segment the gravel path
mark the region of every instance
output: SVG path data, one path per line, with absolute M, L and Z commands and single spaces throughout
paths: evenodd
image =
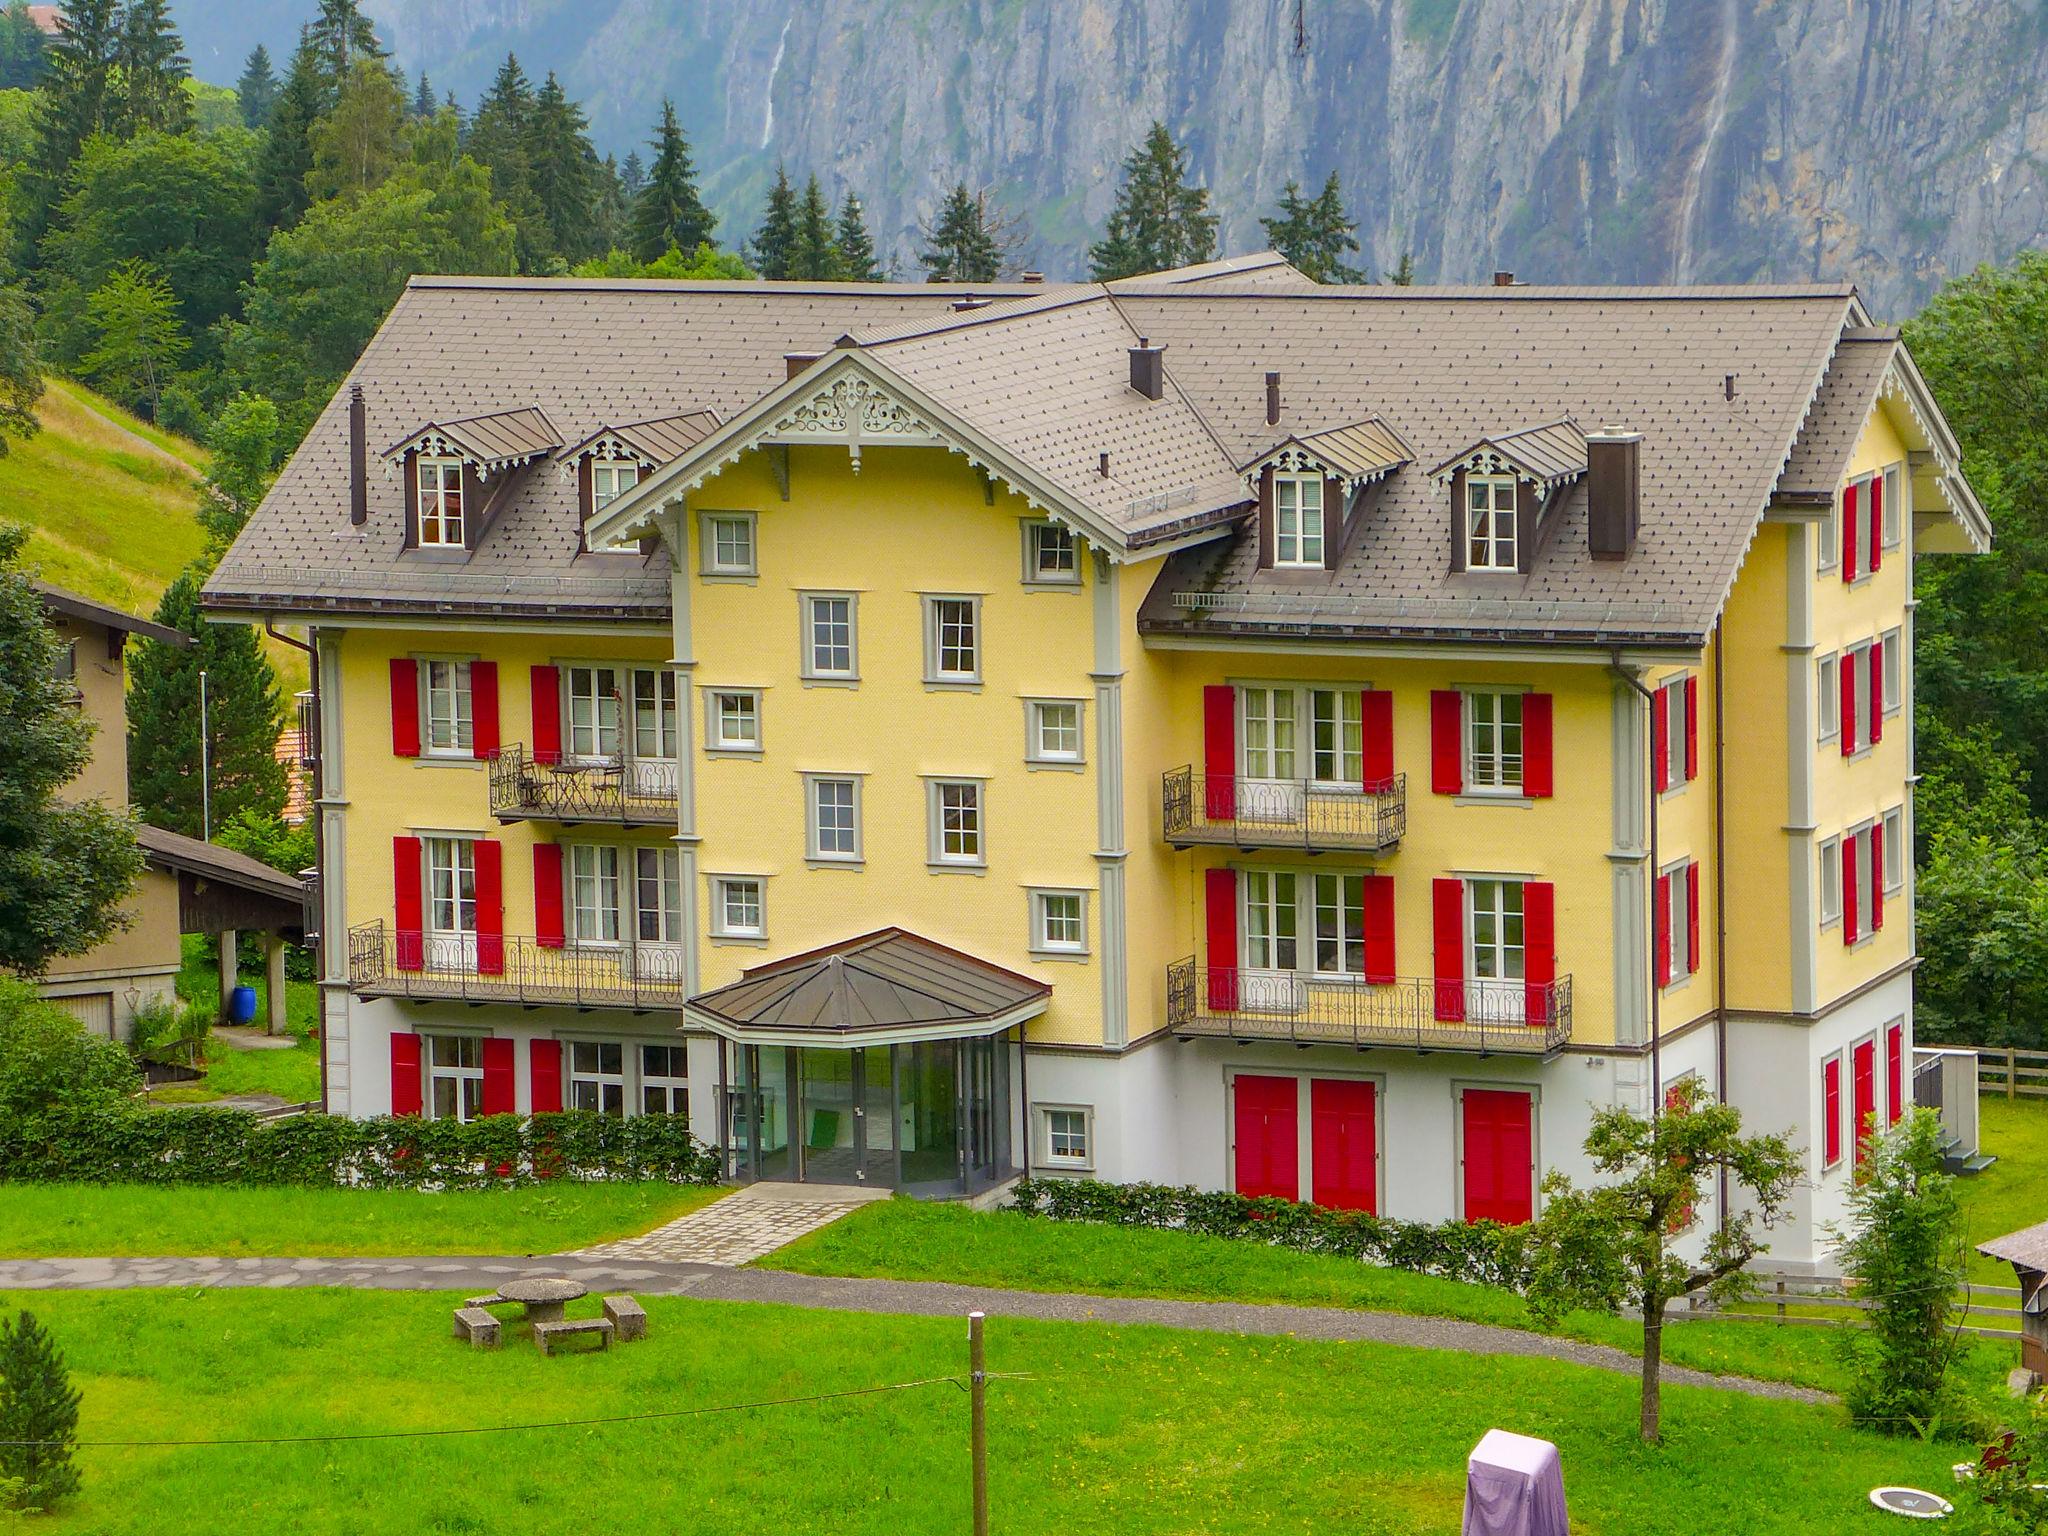
M 326 1287 L 483 1292 L 516 1275 L 547 1274 L 575 1277 L 596 1292 L 618 1290 L 853 1312 L 955 1317 L 976 1309 L 994 1317 L 1139 1325 L 1335 1342 L 1363 1341 L 1476 1354 L 1547 1358 L 1633 1376 L 1640 1370 L 1637 1357 L 1611 1347 L 1462 1321 L 1350 1309 L 1054 1294 L 932 1282 L 824 1277 L 695 1263 L 561 1255 L 528 1257 L 340 1258 L 99 1258 L 0 1260 L 0 1290 L 107 1289 L 142 1287 Z M 1665 1382 L 1734 1391 L 1757 1397 L 1816 1403 L 1832 1402 L 1830 1395 L 1804 1387 L 1705 1373 L 1666 1364 Z

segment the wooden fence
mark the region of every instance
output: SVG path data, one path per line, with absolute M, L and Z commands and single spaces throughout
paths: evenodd
M 1798 1326 L 1827 1326 L 1845 1322 L 1851 1312 L 1870 1310 L 1873 1303 L 1854 1294 L 1854 1282 L 1835 1276 L 1765 1272 L 1755 1275 L 1761 1293 L 1738 1305 L 1742 1310 L 1711 1310 L 1671 1313 L 1672 1317 L 1710 1317 Z M 1980 1336 L 2010 1340 L 2019 1338 L 2019 1288 L 1971 1283 L 1959 1295 L 1967 1321 L 1963 1331 Z M 1977 1297 L 2006 1298 L 2009 1304 L 2003 1306 L 1980 1303 Z M 1818 1309 L 1822 1315 L 1808 1315 L 1793 1309 Z M 1984 1326 L 1989 1322 L 2002 1322 L 2006 1326 Z
M 1975 1050 L 1978 1054 L 1978 1085 L 1980 1093 L 2000 1094 L 2009 1099 L 2023 1096 L 2048 1098 L 2048 1051 L 1984 1046 L 1954 1046 L 1959 1050 Z

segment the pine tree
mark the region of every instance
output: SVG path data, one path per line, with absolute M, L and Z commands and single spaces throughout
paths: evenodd
M 419 121 L 432 118 L 437 110 L 435 94 L 424 68 L 420 75 L 417 88 L 411 107 L 411 116 Z
M 1388 278 L 1389 284 L 1397 286 L 1412 286 L 1415 282 L 1415 271 L 1412 253 L 1404 249 L 1394 270 Z
M 41 82 L 46 63 L 47 46 L 44 35 L 33 19 L 26 0 L 9 0 L 4 12 L 0 14 L 0 89 L 32 89 Z
M 62 14 L 62 26 L 47 50 L 47 69 L 36 113 L 37 144 L 23 229 L 19 232 L 25 247 L 32 248 L 45 230 L 52 210 L 64 191 L 72 164 L 89 136 L 112 130 L 120 109 L 113 72 L 121 41 L 121 19 L 117 0 L 70 0 Z
M 628 199 L 623 186 L 620 169 L 615 156 L 608 154 L 594 169 L 594 191 L 590 202 L 591 244 L 595 252 L 605 252 L 615 247 L 621 235 Z
M 535 97 L 526 124 L 524 150 L 533 196 L 548 232 L 551 252 L 572 263 L 600 249 L 595 238 L 594 217 L 601 169 L 588 136 L 587 120 L 579 104 L 570 99 L 551 70 Z
M 57 1500 L 77 1492 L 81 1482 L 73 1461 L 81 1399 L 62 1357 L 33 1315 L 24 1310 L 16 1321 L 0 1321 L 0 1484 L 20 1480 L 9 1502 L 15 1510 L 49 1510 Z
M 795 241 L 791 252 L 790 277 L 810 281 L 838 281 L 843 279 L 843 267 L 834 237 L 834 228 L 830 208 L 823 195 L 817 178 L 814 173 L 808 178 L 805 190 L 797 209 Z
M 268 125 L 277 102 L 279 87 L 267 48 L 259 42 L 251 51 L 236 86 L 239 107 L 245 126 L 258 130 Z
M 627 249 L 636 259 L 652 262 L 660 258 L 671 245 L 686 253 L 711 240 L 716 222 L 698 195 L 689 150 L 671 102 L 664 97 L 661 122 L 656 138 L 649 143 L 656 152 L 646 185 L 635 199 L 629 214 Z
M 921 249 L 918 259 L 932 282 L 989 282 L 997 280 L 1008 262 L 1014 239 L 1008 220 L 991 210 L 986 192 L 970 192 L 962 181 L 946 197 L 935 220 L 920 223 Z
M 797 234 L 797 206 L 795 194 L 783 165 L 778 162 L 775 179 L 770 188 L 762 222 L 751 240 L 752 263 L 765 279 L 782 280 L 791 277 Z
M 1355 223 L 1346 217 L 1338 175 L 1332 171 L 1318 197 L 1305 200 L 1292 177 L 1286 182 L 1275 216 L 1260 218 L 1270 243 L 1298 269 L 1317 283 L 1357 283 L 1367 281 L 1367 273 L 1344 262 L 1345 252 L 1359 250 Z
M 318 53 L 308 36 L 303 34 L 271 115 L 271 123 L 256 169 L 258 185 L 256 215 L 262 230 L 288 229 L 299 221 L 310 201 L 306 178 L 312 166 L 311 131 L 328 108 L 329 99 Z
M 203 622 L 197 601 L 205 573 L 198 565 L 187 568 L 164 593 L 155 614 L 157 621 L 193 637 L 195 645 L 182 649 L 143 640 L 130 660 L 128 749 L 131 795 L 144 820 L 193 837 L 202 833 L 199 672 L 206 671 L 208 759 L 213 822 L 218 826 L 246 810 L 275 815 L 284 804 L 285 780 L 274 749 L 286 719 L 281 687 L 250 626 Z
M 301 33 L 315 48 L 323 76 L 331 91 L 338 91 L 360 58 L 381 59 L 387 55 L 376 40 L 372 22 L 361 10 L 357 0 L 318 0 L 318 15 Z
M 172 134 L 189 131 L 193 120 L 191 99 L 184 86 L 190 75 L 190 62 L 170 18 L 168 0 L 131 0 L 123 20 L 115 63 L 120 72 L 122 102 L 116 130 L 126 137 L 149 129 Z
M 844 280 L 858 282 L 882 282 L 887 276 L 878 263 L 870 234 L 865 225 L 863 205 L 855 193 L 848 191 L 842 202 L 838 218 L 836 242 Z
M 619 169 L 621 189 L 627 200 L 633 199 L 644 188 L 646 177 L 644 165 L 636 151 L 630 151 Z
M 1160 121 L 1153 122 L 1142 145 L 1124 161 L 1124 181 L 1111 214 L 1105 238 L 1090 248 L 1092 275 L 1099 282 L 1209 261 L 1214 256 L 1217 216 L 1208 210 L 1208 191 L 1188 183 L 1189 156 Z
M 543 268 L 554 249 L 551 233 L 534 190 L 527 141 L 535 102 L 533 87 L 514 54 L 508 54 L 477 109 L 464 144 L 465 154 L 491 171 L 492 192 L 503 205 L 517 232 L 518 258 L 522 270 L 533 271 Z

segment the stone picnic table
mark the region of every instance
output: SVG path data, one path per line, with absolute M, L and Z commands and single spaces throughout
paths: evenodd
M 566 1305 L 589 1294 L 587 1287 L 576 1280 L 554 1276 L 520 1276 L 501 1282 L 494 1298 L 484 1298 L 486 1302 L 495 1300 L 520 1304 L 529 1323 L 559 1321 L 564 1317 Z

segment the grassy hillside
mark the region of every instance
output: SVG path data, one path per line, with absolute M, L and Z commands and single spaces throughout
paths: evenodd
M 204 540 L 195 520 L 205 453 L 198 446 L 148 425 L 80 385 L 52 377 L 38 409 L 43 429 L 27 441 L 11 441 L 0 463 L 0 518 L 24 523 L 32 530 L 27 555 L 48 581 L 136 614 L 149 615 L 166 584 L 200 551 Z

